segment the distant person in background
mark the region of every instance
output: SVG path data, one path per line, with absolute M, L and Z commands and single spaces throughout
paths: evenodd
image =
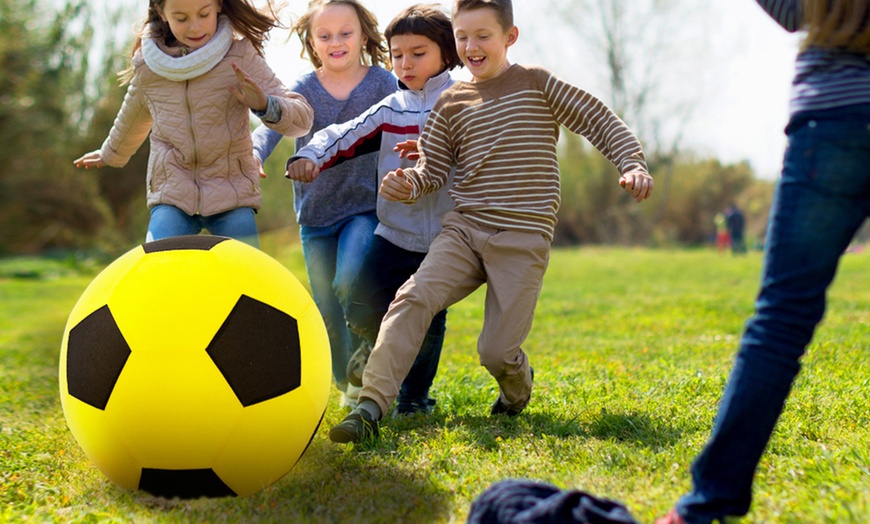
M 733 204 L 726 209 L 725 216 L 733 254 L 738 255 L 746 253 L 745 239 L 744 235 L 745 225 L 745 219 L 743 214 L 737 206 Z
M 726 217 L 724 213 L 720 212 L 714 216 L 714 222 L 716 229 L 716 244 L 718 252 L 722 253 L 731 246 L 731 242 Z
M 797 60 L 787 129 L 788 144 L 769 219 L 763 275 L 754 315 L 747 324 L 731 375 L 723 395 L 710 439 L 692 466 L 693 487 L 658 524 L 707 524 L 746 514 L 751 506 L 753 477 L 800 368 L 800 361 L 826 308 L 825 296 L 841 257 L 870 212 L 870 3 L 865 0 L 756 0 L 787 31 L 807 31 Z

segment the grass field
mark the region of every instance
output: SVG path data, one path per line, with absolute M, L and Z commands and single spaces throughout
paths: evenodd
M 379 442 L 355 447 L 333 445 L 325 431 L 345 416 L 334 391 L 323 425 L 305 455 L 286 477 L 257 495 L 238 499 L 165 500 L 119 489 L 88 462 L 67 428 L 60 406 L 57 385 L 58 352 L 67 314 L 98 268 L 42 259 L 0 261 L 0 521 L 113 522 L 240 522 L 411 523 L 464 522 L 473 499 L 492 483 L 508 477 L 528 477 L 620 500 L 645 524 L 664 513 L 689 485 L 688 465 L 707 438 L 745 318 L 751 313 L 761 265 L 760 253 L 738 258 L 709 251 L 665 251 L 593 248 L 555 250 L 526 348 L 537 374 L 530 408 L 516 419 L 488 417 L 488 408 L 497 394 L 495 381 L 477 364 L 475 344 L 482 317 L 480 292 L 450 309 L 444 354 L 433 392 L 439 402 L 435 415 L 385 421 Z M 870 254 L 847 255 L 830 295 L 829 310 L 804 362 L 804 368 L 757 475 L 753 510 L 745 522 L 784 523 L 856 523 L 870 521 L 870 300 Z M 305 280 L 298 246 L 266 238 L 263 247 Z

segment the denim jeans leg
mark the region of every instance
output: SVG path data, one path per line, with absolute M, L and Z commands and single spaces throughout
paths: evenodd
M 353 332 L 369 342 L 373 346 L 376 340 L 381 320 L 386 312 L 399 286 L 410 276 L 404 260 L 404 251 L 379 235 L 375 235 L 362 262 L 358 276 L 351 285 L 345 315 L 348 325 Z
M 365 265 L 365 258 L 375 238 L 374 232 L 378 224 L 377 215 L 373 212 L 354 216 L 344 221 L 339 234 L 336 271 L 333 287 L 343 312 L 347 311 L 354 285 L 368 277 L 368 269 Z M 351 345 L 350 354 L 354 352 L 361 342 L 361 337 L 347 327 L 350 336 Z
M 197 218 L 186 214 L 185 212 L 174 206 L 163 204 L 154 205 L 150 210 L 150 219 L 146 236 L 146 242 L 164 239 L 170 237 L 197 234 L 203 229 Z
M 313 297 L 326 325 L 331 348 L 333 377 L 340 386 L 344 385 L 347 379 L 346 372 L 349 359 L 358 344 L 359 339 L 348 330 L 344 314 L 344 303 L 347 299 L 348 288 L 358 272 L 359 264 L 370 242 L 377 223 L 376 216 L 372 213 L 348 218 L 334 225 L 322 227 L 301 226 L 300 233 L 306 266 Z
M 693 491 L 678 502 L 678 510 L 688 524 L 705 523 L 731 515 L 743 515 L 749 511 L 753 476 L 800 368 L 800 360 L 825 310 L 825 293 L 834 277 L 840 257 L 867 215 L 867 197 L 870 192 L 870 116 L 869 112 L 864 118 L 802 119 L 790 124 L 789 145 L 782 175 L 772 204 L 761 290 L 756 301 L 756 312 L 747 324 L 733 370 L 723 396 L 709 441 L 692 466 Z
M 243 207 L 212 215 L 204 218 L 205 228 L 213 235 L 223 236 L 236 239 L 246 243 L 256 248 L 259 248 L 258 234 L 254 210 L 249 207 Z
M 346 311 L 346 317 L 350 328 L 374 345 L 381 321 L 399 288 L 419 267 L 425 257 L 425 253 L 408 251 L 376 234 L 363 262 L 359 276 L 352 286 L 348 305 Z M 408 375 L 403 382 L 397 401 L 408 402 L 428 399 L 428 393 L 437 371 L 446 328 L 446 309 L 436 315 L 428 330 L 420 351 Z

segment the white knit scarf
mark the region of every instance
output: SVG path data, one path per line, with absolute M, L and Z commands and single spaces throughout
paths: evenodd
M 216 32 L 206 44 L 190 53 L 180 57 L 174 57 L 165 53 L 153 38 L 143 38 L 142 49 L 144 59 L 149 68 L 157 74 L 172 81 L 183 81 L 195 78 L 209 71 L 223 59 L 232 44 L 233 38 L 233 30 L 227 16 L 220 16 L 218 22 L 218 27 Z

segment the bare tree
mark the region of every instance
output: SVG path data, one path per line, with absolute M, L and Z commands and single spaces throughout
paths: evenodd
M 577 60 L 587 76 L 586 82 L 598 88 L 598 95 L 627 122 L 643 143 L 649 165 L 656 177 L 655 207 L 642 218 L 636 206 L 622 206 L 619 213 L 635 215 L 634 230 L 628 235 L 638 242 L 644 240 L 664 215 L 668 204 L 675 164 L 679 159 L 685 134 L 700 102 L 707 94 L 709 82 L 705 77 L 703 64 L 709 49 L 705 20 L 706 5 L 691 5 L 685 0 L 548 0 L 562 22 L 560 29 L 565 41 L 570 43 L 562 48 L 577 47 Z M 614 234 L 624 239 L 625 231 Z
M 703 66 L 708 46 L 703 19 L 705 6 L 690 6 L 686 0 L 549 0 L 563 22 L 561 29 L 573 45 L 577 43 L 583 67 L 592 68 L 591 73 L 606 93 L 601 96 L 639 135 L 651 157 L 670 156 L 679 151 L 683 136 L 696 108 L 708 89 Z

